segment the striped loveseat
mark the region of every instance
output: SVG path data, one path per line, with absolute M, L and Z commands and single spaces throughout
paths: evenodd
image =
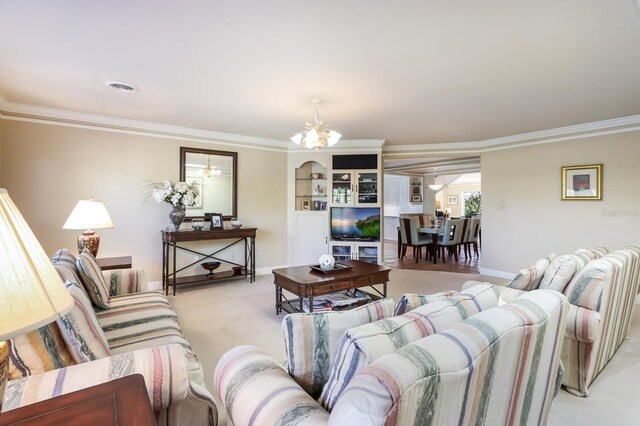
M 417 309 L 398 316 L 361 325 L 345 333 L 330 376 L 342 374 L 343 379 L 325 387 L 318 402 L 278 363 L 253 346 L 239 346 L 223 355 L 214 373 L 214 383 L 234 425 L 364 425 L 545 424 L 556 387 L 561 345 L 569 303 L 562 294 L 548 290 L 531 291 L 502 306 L 497 306 L 497 296 L 491 285 L 472 295 L 441 294 L 427 301 Z
M 511 284 L 505 287 L 497 286 L 501 300 L 508 301 L 520 296 L 528 290 L 546 286 L 565 295 L 570 303 L 567 325 L 562 352 L 562 361 L 565 370 L 562 381 L 563 387 L 572 394 L 584 397 L 589 396 L 589 386 L 612 358 L 627 335 L 640 284 L 640 246 L 629 246 L 624 249 L 614 251 L 609 253 L 607 249 L 579 250 L 571 255 L 560 256 L 546 263 L 546 270 L 539 266 L 545 264 L 543 259 L 535 263 L 533 267 L 519 273 Z M 471 281 L 464 284 L 463 288 L 471 288 L 482 283 Z M 520 289 L 512 284 L 519 282 L 526 282 L 525 289 Z M 533 271 L 538 264 L 538 272 Z
M 142 270 L 137 269 L 101 271 L 89 253 L 83 253 L 77 258 L 66 249 L 57 252 L 51 260 L 75 302 L 71 311 L 55 322 L 10 341 L 10 380 L 5 391 L 3 411 L 8 410 L 133 374 L 143 374 L 152 407 L 159 425 L 216 425 L 217 411 L 212 395 L 204 386 L 202 368 L 180 328 L 177 317 L 162 292 L 148 291 Z

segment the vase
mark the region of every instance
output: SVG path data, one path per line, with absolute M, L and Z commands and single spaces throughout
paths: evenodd
M 173 206 L 172 210 L 169 214 L 169 218 L 172 224 L 169 229 L 173 231 L 178 231 L 180 227 L 186 216 L 185 207 L 181 205 Z

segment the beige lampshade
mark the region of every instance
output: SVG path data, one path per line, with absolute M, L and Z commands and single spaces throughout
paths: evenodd
M 438 200 L 436 200 L 435 203 L 435 209 L 441 209 L 441 202 Z
M 63 226 L 63 229 L 79 230 L 90 229 L 96 229 L 113 228 L 114 226 L 108 213 L 103 203 L 92 199 L 88 200 L 79 200 Z
M 38 241 L 5 189 L 0 187 L 0 269 L 0 341 L 12 338 L 50 323 L 69 311 L 74 304 L 60 277 Z

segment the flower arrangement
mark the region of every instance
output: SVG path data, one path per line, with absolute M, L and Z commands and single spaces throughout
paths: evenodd
M 180 182 L 172 183 L 168 180 L 165 180 L 160 183 L 152 183 L 152 196 L 155 201 L 159 203 L 164 202 L 171 204 L 176 207 L 189 207 L 195 205 L 196 201 L 196 197 L 200 195 L 197 185 L 194 183 Z

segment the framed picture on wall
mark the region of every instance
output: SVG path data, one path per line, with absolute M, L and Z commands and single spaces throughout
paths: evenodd
M 416 202 L 418 203 L 422 202 L 422 198 L 420 194 L 413 194 L 411 197 L 411 202 L 416 203 Z
M 595 164 L 591 165 L 571 166 L 562 167 L 561 175 L 562 181 L 562 200 L 602 200 L 602 164 Z
M 458 203 L 458 196 L 456 195 L 451 195 L 447 196 L 447 204 L 450 205 L 457 205 Z

